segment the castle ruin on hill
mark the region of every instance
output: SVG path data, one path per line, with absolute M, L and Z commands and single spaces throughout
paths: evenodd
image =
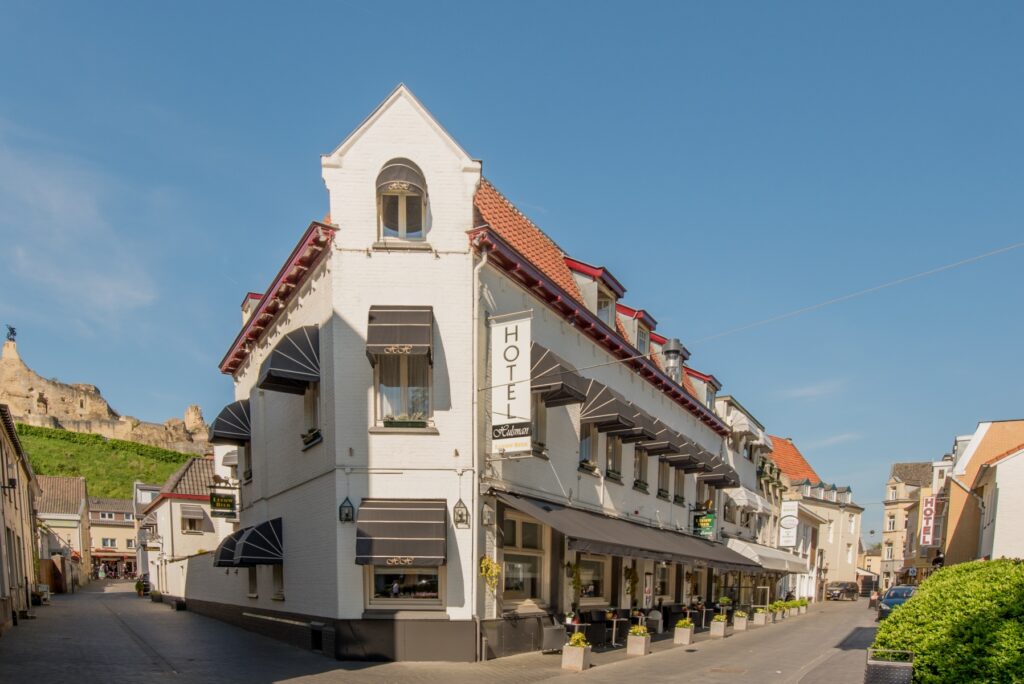
M 21 360 L 12 330 L 5 341 L 0 359 L 0 404 L 6 404 L 17 422 L 35 426 L 64 429 L 75 432 L 99 434 L 104 437 L 141 443 L 187 453 L 202 454 L 209 450 L 208 429 L 199 406 L 191 404 L 187 407 L 183 418 L 172 418 L 162 424 L 146 422 L 129 416 L 122 416 L 109 405 L 96 386 L 88 384 L 68 384 L 39 376 Z

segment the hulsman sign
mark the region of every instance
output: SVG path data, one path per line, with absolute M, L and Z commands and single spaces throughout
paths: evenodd
M 934 542 L 935 504 L 935 496 L 925 497 L 921 507 L 921 521 L 920 546 L 925 547 L 932 546 Z
M 491 397 L 492 453 L 530 452 L 532 448 L 531 390 L 530 374 L 531 368 L 531 321 L 529 317 L 512 320 L 498 316 L 491 319 Z
M 789 548 L 797 546 L 797 535 L 799 524 L 799 504 L 795 501 L 784 501 L 781 505 L 779 527 L 779 539 L 778 546 L 781 548 Z

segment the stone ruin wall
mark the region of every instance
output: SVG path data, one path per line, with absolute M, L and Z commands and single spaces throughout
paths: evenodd
M 15 342 L 6 340 L 0 360 L 0 403 L 8 405 L 15 421 L 35 426 L 66 429 L 70 431 L 96 434 L 109 438 L 141 443 L 187 453 L 202 454 L 210 450 L 208 431 L 200 407 L 193 405 L 187 407 L 184 418 L 173 418 L 162 424 L 141 421 L 130 416 L 122 416 L 109 405 L 96 386 L 87 384 L 68 384 L 44 378 L 33 371 L 20 359 Z

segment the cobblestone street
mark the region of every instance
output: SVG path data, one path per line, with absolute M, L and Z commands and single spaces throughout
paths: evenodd
M 641 660 L 626 658 L 622 649 L 594 655 L 595 667 L 585 674 L 562 674 L 558 655 L 527 654 L 476 664 L 428 663 L 342 663 L 188 612 L 175 612 L 165 605 L 136 598 L 129 583 L 96 583 L 78 594 L 54 596 L 51 605 L 35 608 L 37 619 L 24 621 L 0 639 L 0 682 L 49 682 L 72 678 L 77 682 L 164 682 L 201 683 L 250 682 L 355 683 L 414 682 L 456 684 L 463 682 L 565 682 L 678 681 L 681 674 L 709 682 L 756 682 L 852 684 L 863 681 L 864 650 L 874 633 L 873 612 L 866 609 L 866 602 L 823 604 L 786 624 L 753 630 L 714 643 L 702 634 L 691 648 L 672 648 L 669 642 L 655 643 L 655 654 Z

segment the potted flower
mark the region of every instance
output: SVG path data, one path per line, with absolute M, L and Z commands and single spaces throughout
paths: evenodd
M 727 609 L 732 603 L 732 599 L 727 596 L 723 596 L 719 598 L 718 602 L 721 614 L 725 614 Z
M 746 631 L 748 627 L 748 612 L 741 610 L 736 610 L 733 614 L 733 628 L 737 631 Z
M 572 634 L 568 642 L 562 649 L 562 661 L 561 665 L 562 669 L 580 672 L 587 670 L 590 666 L 591 652 L 592 648 L 586 638 L 585 634 L 581 632 L 577 632 Z
M 710 636 L 713 638 L 724 638 L 731 635 L 732 631 L 728 624 L 728 617 L 724 614 L 718 614 L 713 617 L 710 627 Z
M 304 448 L 308 448 L 322 441 L 322 434 L 320 429 L 315 427 L 308 430 L 300 435 Z
M 642 625 L 634 625 L 630 628 L 627 640 L 627 655 L 632 656 L 644 656 L 650 654 L 650 649 L 651 637 L 646 627 Z
M 788 615 L 795 618 L 799 613 L 799 605 L 796 600 L 786 602 L 786 607 L 788 610 Z
M 150 597 L 153 602 L 162 602 L 162 596 L 160 591 L 155 590 L 151 590 Z
M 799 614 L 806 614 L 808 610 L 809 601 L 806 597 L 804 598 L 798 599 Z
M 777 622 L 781 621 L 784 616 L 782 608 L 782 601 L 777 601 L 770 603 L 769 609 L 772 615 L 772 621 Z
M 766 626 L 768 623 L 768 618 L 769 616 L 767 610 L 762 607 L 760 608 L 756 608 L 753 617 L 753 626 Z
M 689 645 L 693 642 L 694 624 L 692 620 L 688 616 L 677 620 L 673 634 L 673 643 L 676 645 Z
M 423 428 L 427 426 L 426 415 L 420 412 L 415 412 L 411 414 L 400 414 L 396 416 L 388 415 L 384 416 L 383 421 L 384 427 L 411 428 Z
M 136 581 L 134 587 L 139 597 L 142 597 L 144 593 L 144 584 L 141 579 Z

